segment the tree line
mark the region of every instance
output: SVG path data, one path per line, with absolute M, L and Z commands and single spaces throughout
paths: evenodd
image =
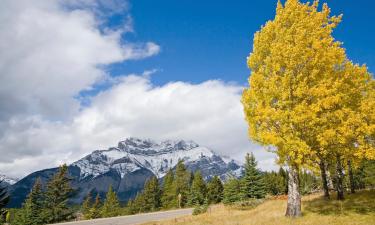
M 21 209 L 12 209 L 8 211 L 4 208 L 9 201 L 9 195 L 5 187 L 0 185 L 0 222 L 5 220 L 11 225 L 39 225 L 67 221 L 75 219 L 92 219 L 128 215 L 145 212 L 151 212 L 163 209 L 171 209 L 187 207 L 195 207 L 194 213 L 204 212 L 210 204 L 222 203 L 227 204 L 234 204 L 240 202 L 244 202 L 254 199 L 262 199 L 269 195 L 284 195 L 288 193 L 288 175 L 289 171 L 281 167 L 279 171 L 263 172 L 257 168 L 257 162 L 253 154 L 246 154 L 243 173 L 241 177 L 231 176 L 224 184 L 217 175 L 206 181 L 199 170 L 193 173 L 186 168 L 183 161 L 179 161 L 175 169 L 170 169 L 161 181 L 154 176 L 146 181 L 143 190 L 125 204 L 121 203 L 111 185 L 102 201 L 98 193 L 95 197 L 88 194 L 80 206 L 69 204 L 68 200 L 77 192 L 71 188 L 66 164 L 61 166 L 56 174 L 44 186 L 39 178 L 35 182 Z M 344 181 L 344 189 L 353 189 L 375 188 L 375 161 L 364 160 L 359 167 L 352 171 L 354 187 L 350 187 L 349 175 Z M 313 192 L 322 190 L 322 182 L 316 171 L 299 171 L 298 177 L 300 181 L 299 188 L 302 194 L 309 194 Z M 332 189 L 337 185 L 337 181 L 329 176 L 328 186 Z M 330 170 L 334 174 L 334 167 Z
M 301 216 L 301 207 L 300 172 L 305 169 L 319 171 L 321 179 L 325 197 L 330 199 L 330 180 L 329 176 L 333 177 L 338 200 L 344 200 L 345 180 L 349 180 L 351 193 L 355 192 L 355 182 L 354 171 L 359 169 L 365 160 L 375 160 L 375 81 L 365 65 L 359 65 L 352 62 L 347 56 L 341 42 L 335 40 L 332 34 L 341 21 L 342 16 L 330 16 L 331 10 L 325 3 L 321 8 L 318 1 L 303 3 L 298 0 L 287 0 L 284 5 L 279 1 L 277 5 L 275 18 L 264 25 L 254 36 L 253 51 L 248 58 L 247 63 L 252 72 L 249 81 L 249 88 L 243 92 L 242 101 L 251 139 L 262 145 L 270 147 L 277 154 L 279 163 L 288 165 L 288 199 L 286 215 L 293 217 Z
M 105 203 L 101 203 L 99 195 L 96 196 L 93 202 L 90 195 L 87 197 L 82 206 L 82 213 L 85 219 L 90 219 L 123 215 L 127 215 L 145 212 L 151 212 L 163 209 L 169 209 L 199 206 L 205 204 L 213 204 L 221 202 L 223 197 L 223 184 L 219 177 L 215 176 L 206 183 L 200 171 L 193 173 L 186 168 L 183 161 L 179 161 L 174 170 L 170 169 L 161 181 L 154 175 L 145 182 L 143 190 L 138 193 L 134 198 L 129 200 L 122 208 L 119 201 L 111 186 L 107 193 Z
M 67 174 L 69 168 L 65 165 L 60 166 L 58 171 L 47 183 L 44 187 L 40 178 L 37 178 L 31 191 L 20 209 L 11 209 L 7 214 L 7 222 L 13 225 L 34 225 L 55 223 L 74 219 L 74 215 L 75 211 L 68 203 L 69 198 L 73 196 L 75 192 L 74 191 L 70 184 L 70 179 Z

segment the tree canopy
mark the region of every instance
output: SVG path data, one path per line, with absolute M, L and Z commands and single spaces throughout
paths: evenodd
M 264 25 L 254 36 L 253 51 L 248 58 L 247 64 L 251 70 L 251 75 L 249 79 L 249 88 L 243 92 L 242 101 L 249 128 L 249 134 L 252 139 L 265 146 L 272 146 L 277 154 L 280 163 L 286 163 L 289 167 L 289 196 L 287 212 L 288 216 L 301 216 L 299 181 L 298 173 L 301 167 L 313 165 L 325 160 L 335 160 L 338 177 L 342 174 L 344 160 L 364 158 L 373 158 L 374 143 L 373 112 L 369 112 L 367 105 L 372 105 L 374 100 L 370 97 L 374 89 L 372 78 L 366 67 L 357 65 L 348 60 L 342 44 L 334 39 L 332 32 L 341 21 L 342 16 L 330 16 L 330 10 L 325 3 L 320 10 L 318 0 L 311 3 L 302 3 L 297 0 L 287 0 L 284 6 L 278 1 L 275 18 Z

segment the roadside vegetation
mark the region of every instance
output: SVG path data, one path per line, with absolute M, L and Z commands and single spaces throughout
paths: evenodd
M 85 199 L 81 206 L 75 205 L 69 205 L 68 200 L 75 192 L 70 186 L 70 180 L 67 174 L 67 168 L 64 164 L 60 169 L 45 186 L 38 178 L 21 209 L 0 209 L 3 213 L 2 220 L 12 225 L 37 225 L 74 220 L 78 220 L 102 218 L 189 207 L 194 207 L 193 214 L 198 220 L 191 218 L 187 221 L 210 224 L 210 215 L 220 216 L 220 214 L 228 211 L 234 215 L 245 216 L 242 212 L 251 210 L 271 204 L 275 212 L 284 209 L 281 203 L 285 201 L 288 190 L 288 170 L 280 168 L 278 172 L 263 172 L 258 169 L 255 157 L 251 154 L 247 154 L 245 159 L 244 172 L 241 178 L 232 177 L 224 183 L 217 177 L 212 177 L 209 181 L 205 181 L 199 171 L 193 173 L 187 169 L 181 160 L 175 170 L 170 170 L 161 183 L 156 177 L 152 177 L 144 184 L 144 189 L 126 203 L 120 203 L 111 185 L 105 197 L 102 200 L 98 194 L 94 197 L 89 194 Z M 356 195 L 351 194 L 344 202 L 334 200 L 326 201 L 318 198 L 317 192 L 321 191 L 322 181 L 317 175 L 310 171 L 300 171 L 299 176 L 301 181 L 299 188 L 306 197 L 303 201 L 308 203 L 303 209 L 304 215 L 326 214 L 339 215 L 351 215 L 357 213 L 364 215 L 375 211 L 374 205 L 368 203 L 374 199 L 374 191 L 367 191 L 361 192 Z M 375 161 L 364 161 L 358 168 L 353 170 L 354 188 L 356 190 L 375 187 Z M 347 176 L 343 183 L 346 190 L 350 191 L 350 182 Z M 3 206 L 9 199 L 4 188 L 2 192 Z M 332 185 L 332 191 L 338 183 L 334 179 L 329 181 Z M 223 221 L 223 225 L 230 221 L 230 217 Z M 276 209 L 273 204 L 279 205 Z
M 291 218 L 285 217 L 286 203 L 287 196 L 280 196 L 276 198 L 267 199 L 262 203 L 251 208 L 246 207 L 244 208 L 236 206 L 226 206 L 222 204 L 212 206 L 206 213 L 196 216 L 187 216 L 165 221 L 147 223 L 144 225 L 206 225 L 210 224 L 221 225 L 266 225 L 270 224 L 285 225 L 320 225 L 324 224 L 337 225 L 347 225 L 351 224 L 362 225 L 367 225 L 374 224 L 375 218 L 375 190 L 365 190 L 352 194 L 348 194 L 345 200 L 342 201 L 333 199 L 329 200 L 325 199 L 321 192 L 302 197 L 302 217 L 298 218 Z

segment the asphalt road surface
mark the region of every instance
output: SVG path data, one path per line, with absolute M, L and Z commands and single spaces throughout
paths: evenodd
M 192 214 L 192 209 L 182 209 L 178 210 L 174 210 L 161 212 L 148 213 L 128 216 L 115 217 L 90 220 L 70 222 L 64 223 L 58 223 L 61 225 L 133 225 L 140 224 L 148 222 L 157 221 L 176 218 L 181 216 L 190 215 Z

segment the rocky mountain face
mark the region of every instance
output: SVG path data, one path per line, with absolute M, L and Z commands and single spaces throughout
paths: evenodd
M 0 174 L 0 181 L 4 182 L 4 184 L 8 185 L 12 185 L 16 183 L 18 180 L 13 178 L 8 177 L 4 175 Z
M 130 198 L 132 198 L 142 189 L 144 184 L 147 179 L 154 175 L 161 179 L 163 178 L 169 169 L 174 169 L 179 160 L 183 160 L 188 169 L 192 171 L 200 170 L 205 179 L 207 180 L 216 175 L 224 180 L 231 176 L 240 176 L 242 172 L 242 167 L 236 162 L 225 157 L 220 156 L 208 148 L 200 146 L 194 142 L 181 140 L 169 140 L 158 143 L 154 141 L 135 138 L 129 138 L 124 141 L 119 142 L 118 147 L 112 147 L 106 150 L 97 150 L 68 166 L 69 175 L 72 179 L 72 185 L 76 190 L 76 194 L 71 200 L 72 203 L 81 203 L 84 198 L 90 191 L 92 195 L 100 194 L 103 198 L 110 184 L 117 193 L 121 201 L 126 201 Z M 26 197 L 36 179 L 40 176 L 42 183 L 46 183 L 49 178 L 59 169 L 53 168 L 32 173 L 10 187 L 12 198 L 9 206 L 14 207 L 19 207 Z

